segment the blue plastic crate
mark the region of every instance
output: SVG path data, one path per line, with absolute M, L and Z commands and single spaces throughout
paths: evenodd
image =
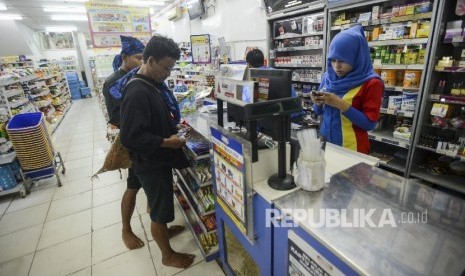
M 86 85 L 85 81 L 79 81 L 80 87 L 83 88 L 81 87 L 86 87 Z
M 0 186 L 2 190 L 8 190 L 13 188 L 16 187 L 17 183 L 17 182 L 14 175 L 10 169 L 10 167 L 8 166 L 1 166 L 0 169 Z
M 81 96 L 83 97 L 87 96 L 91 96 L 91 89 L 87 87 L 81 87 L 80 90 Z
M 71 99 L 75 100 L 76 99 L 81 99 L 81 97 L 82 99 L 81 94 L 71 94 Z
M 15 178 L 17 182 L 19 182 L 23 181 L 21 173 L 20 165 L 18 160 L 16 160 L 8 164 L 9 167 Z

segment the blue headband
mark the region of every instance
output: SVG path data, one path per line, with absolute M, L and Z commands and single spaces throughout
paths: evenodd
M 128 36 L 124 36 L 120 36 L 121 41 L 121 45 L 122 49 L 120 54 L 116 55 L 113 61 L 113 67 L 114 71 L 118 70 L 121 67 L 122 63 L 122 56 L 120 55 L 124 54 L 128 56 L 136 54 L 140 54 L 143 53 L 145 47 L 142 43 L 141 41 L 136 38 Z

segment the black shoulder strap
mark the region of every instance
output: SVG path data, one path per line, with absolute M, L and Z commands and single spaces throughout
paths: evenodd
M 130 85 L 128 84 L 134 81 L 138 80 L 142 81 L 147 84 L 153 88 L 159 93 L 161 93 L 158 88 L 151 83 L 146 80 L 145 80 L 141 78 L 134 77 L 133 79 L 132 77 L 131 81 L 130 79 L 126 85 Z

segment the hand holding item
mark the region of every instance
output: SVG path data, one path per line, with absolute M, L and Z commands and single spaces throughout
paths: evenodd
M 312 93 L 311 97 L 314 102 L 319 105 L 323 104 L 332 106 L 338 109 L 342 112 L 346 112 L 350 107 L 350 105 L 341 98 L 335 94 L 330 92 L 325 92 L 319 91 L 321 92 Z
M 162 144 L 163 147 L 171 148 L 178 149 L 176 148 L 181 148 L 186 144 L 186 140 L 181 138 L 179 138 L 179 136 L 175 134 L 176 135 L 172 135 L 168 138 L 165 138 Z

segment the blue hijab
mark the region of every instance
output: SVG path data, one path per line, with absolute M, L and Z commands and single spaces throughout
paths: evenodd
M 173 116 L 173 122 L 175 126 L 179 124 L 181 117 L 181 113 L 177 101 L 175 97 L 171 92 L 165 83 L 161 83 L 154 86 L 160 91 L 160 92 L 166 105 Z M 130 71 L 124 76 L 117 81 L 109 90 L 110 94 L 116 99 L 122 99 L 122 93 L 126 85 L 129 81 L 131 79 L 136 75 L 140 67 L 139 67 Z
M 362 26 L 355 26 L 337 34 L 331 42 L 327 59 L 327 69 L 322 78 L 322 82 L 320 87 L 325 89 L 326 91 L 334 93 L 341 97 L 346 94 L 349 90 L 356 87 L 373 78 L 380 78 L 380 76 L 374 73 L 370 55 L 370 50 L 365 38 Z M 332 59 L 342 60 L 352 66 L 352 71 L 342 78 L 338 78 L 330 63 Z
M 123 61 L 122 58 L 122 54 L 124 54 L 127 56 L 144 53 L 143 52 L 145 47 L 142 43 L 141 41 L 136 38 L 128 36 L 124 36 L 120 35 L 122 49 L 120 54 L 116 55 L 113 61 L 113 67 L 114 71 L 117 71 L 121 66 Z

